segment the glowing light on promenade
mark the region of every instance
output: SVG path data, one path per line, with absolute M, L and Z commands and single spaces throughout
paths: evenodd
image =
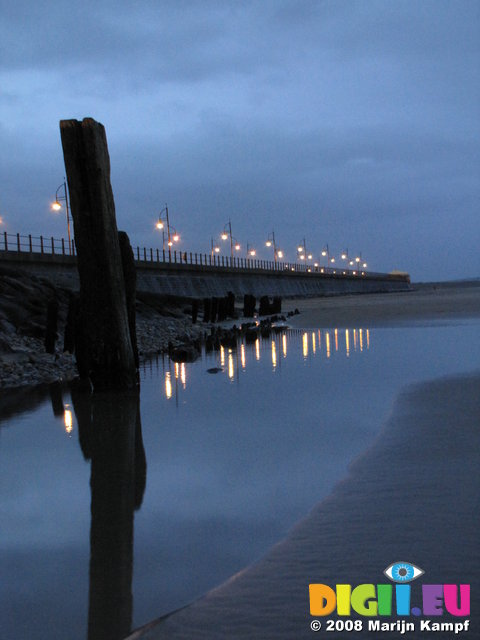
M 347 328 L 345 331 L 345 338 L 346 354 L 348 358 L 350 354 L 350 346 L 349 335 L 349 331 Z
M 257 338 L 255 342 L 255 352 L 256 360 L 259 361 L 260 359 L 260 342 L 258 338 Z
M 302 337 L 302 345 L 303 357 L 306 358 L 308 357 L 308 334 L 306 333 L 304 333 Z
M 368 328 L 366 331 L 367 348 L 368 350 L 370 346 L 370 333 Z
M 285 333 L 284 333 L 282 337 L 282 347 L 283 357 L 286 358 L 287 354 L 287 337 Z
M 175 363 L 174 368 L 175 379 L 178 380 L 179 376 L 179 363 Z
M 357 349 L 357 334 L 356 329 L 353 329 L 354 347 L 355 352 Z
M 330 335 L 328 331 L 325 334 L 326 348 L 326 352 L 327 358 L 330 358 L 331 353 L 330 344 Z
M 228 350 L 228 376 L 230 380 L 233 380 L 234 376 L 234 363 L 232 350 Z
M 245 346 L 242 342 L 241 347 L 241 363 L 242 369 L 245 369 L 246 365 L 246 353 Z
M 316 354 L 316 337 L 314 332 L 312 332 L 312 348 L 313 354 Z
M 335 329 L 334 331 L 335 347 L 335 351 L 338 352 L 338 329 Z
M 225 365 L 225 351 L 223 346 L 220 346 L 220 359 L 221 367 L 223 368 Z
M 359 329 L 359 336 L 360 350 L 362 353 L 363 349 L 363 330 L 361 329 Z

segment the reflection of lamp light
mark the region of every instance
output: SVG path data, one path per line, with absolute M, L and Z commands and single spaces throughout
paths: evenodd
M 68 404 L 65 408 L 64 413 L 64 419 L 65 429 L 66 433 L 70 435 L 72 433 L 73 429 L 73 416 L 71 411 L 68 407 L 67 409 Z
M 271 345 L 272 353 L 272 362 L 273 368 L 276 368 L 277 363 L 276 350 L 276 345 L 274 340 L 273 339 Z
M 308 355 L 308 334 L 306 333 L 304 333 L 302 337 L 302 346 L 303 356 L 305 359 Z
M 172 392 L 171 375 L 169 371 L 167 371 L 165 375 L 165 391 L 167 399 L 170 399 L 172 396 Z

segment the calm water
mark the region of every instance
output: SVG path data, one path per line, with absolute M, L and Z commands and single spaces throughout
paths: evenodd
M 24 401 L 29 410 L 0 421 L 0 602 L 2 637 L 11 639 L 118 638 L 151 619 L 186 604 L 261 556 L 345 476 L 350 461 L 369 446 L 389 413 L 396 394 L 406 384 L 443 375 L 475 370 L 480 360 L 479 322 L 466 322 L 458 325 L 401 329 L 292 331 L 230 350 L 207 354 L 193 364 L 175 365 L 166 358 L 151 362 L 143 369 L 140 404 L 135 395 L 89 397 L 68 388 L 28 394 Z

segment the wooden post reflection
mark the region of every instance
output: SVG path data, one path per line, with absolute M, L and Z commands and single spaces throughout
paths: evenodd
M 81 448 L 86 458 L 91 460 L 91 511 L 88 640 L 118 640 L 128 635 L 131 629 L 133 600 L 132 592 L 134 511 L 141 506 L 146 480 L 146 462 L 142 439 L 138 393 L 133 391 L 121 394 L 110 392 L 87 394 L 83 392 L 72 392 L 72 399 L 78 423 Z

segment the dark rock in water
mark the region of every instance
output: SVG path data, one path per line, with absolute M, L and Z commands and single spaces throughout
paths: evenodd
M 193 344 L 182 344 L 172 348 L 169 355 L 172 361 L 181 363 L 184 362 L 192 362 L 196 360 L 201 354 Z
M 215 367 L 207 369 L 207 373 L 211 374 L 215 374 L 223 371 L 223 369 L 218 367 Z

